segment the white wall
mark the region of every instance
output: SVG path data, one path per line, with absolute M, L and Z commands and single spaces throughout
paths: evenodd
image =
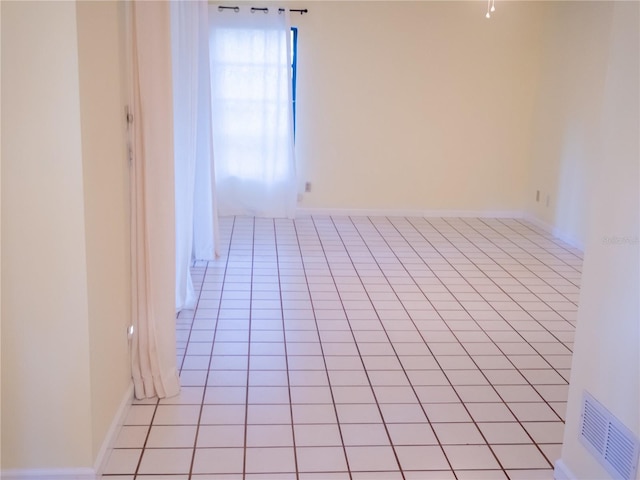
M 312 182 L 312 192 L 305 195 L 300 206 L 314 208 L 503 211 L 521 211 L 525 204 L 532 122 L 537 79 L 543 3 L 501 2 L 492 20 L 484 19 L 485 7 L 481 2 L 344 2 L 309 2 L 309 15 L 292 17 L 299 28 L 297 146 L 302 181 Z
M 87 466 L 91 464 L 91 409 L 89 375 L 89 344 L 84 212 L 75 3 L 2 2 L 2 86 L 3 90 L 2 185 L 2 281 L 3 291 L 2 314 L 2 409 L 3 468 Z
M 640 316 L 639 298 L 640 286 L 640 184 L 639 111 L 640 107 L 639 48 L 639 4 L 635 2 L 615 2 L 611 16 L 601 19 L 611 21 L 611 35 L 606 41 L 608 56 L 596 142 L 599 154 L 594 170 L 596 180 L 590 193 L 596 201 L 589 208 L 585 257 L 572 368 L 562 460 L 564 466 L 576 479 L 591 479 L 610 478 L 578 441 L 582 391 L 587 390 L 639 437 L 640 435 Z
M 598 142 L 607 60 L 613 2 L 548 2 L 543 34 L 540 39 L 543 46 L 539 89 L 536 96 L 536 108 L 531 147 L 531 163 L 526 190 L 527 209 L 537 221 L 543 223 L 557 235 L 580 248 L 584 247 L 587 228 L 587 213 L 593 197 L 594 168 L 600 157 Z M 540 191 L 540 201 L 536 201 L 536 191 Z
M 125 326 L 129 323 L 128 244 L 126 201 L 126 172 L 123 155 L 122 106 L 119 74 L 117 4 L 80 4 L 76 12 L 76 2 L 2 2 L 2 334 L 2 471 L 80 468 L 90 470 L 128 386 L 129 376 Z
M 1 433 L 2 429 L 2 383 L 0 380 L 0 472 L 2 469 L 2 437 Z M 1 274 L 0 276 L 0 364 L 1 366 L 2 350 L 1 329 L 2 321 L 2 289 Z M 0 147 L 0 213 L 2 210 L 1 178 L 2 164 L 2 150 Z M 0 77 L 0 107 L 2 104 L 2 85 L 1 74 Z M 2 226 L 0 221 L 0 252 L 2 251 Z M 0 253 L 0 272 L 1 272 L 2 258 Z M 1 119 L 1 114 L 0 117 L 0 132 L 2 132 Z M 1 14 L 2 10 L 0 7 L 0 26 L 1 24 Z
M 123 47 L 120 41 L 124 34 L 122 22 L 123 2 L 87 2 L 77 2 L 78 43 L 85 216 L 86 234 L 89 328 L 91 379 L 92 434 L 93 457 L 97 455 L 116 411 L 130 382 L 126 329 L 131 319 L 130 250 L 128 215 L 128 166 L 126 152 L 126 125 L 123 107 L 125 103 Z

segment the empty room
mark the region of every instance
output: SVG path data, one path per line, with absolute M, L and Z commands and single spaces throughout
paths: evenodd
M 637 479 L 640 426 L 640 101 L 639 90 L 640 4 L 635 1 L 297 1 L 283 2 L 1 1 L 2 119 L 1 200 L 1 404 L 0 471 L 3 479 L 210 480 Z

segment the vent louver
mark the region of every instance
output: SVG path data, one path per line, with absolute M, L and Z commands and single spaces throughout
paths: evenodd
M 583 444 L 596 458 L 607 471 L 611 474 L 614 479 L 627 480 L 634 480 L 637 470 L 640 445 L 634 434 L 615 417 L 588 392 L 584 392 L 581 418 L 580 439 Z

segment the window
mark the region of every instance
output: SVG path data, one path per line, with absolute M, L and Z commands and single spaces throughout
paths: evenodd
M 291 48 L 292 70 L 292 92 L 293 114 L 293 124 L 294 138 L 295 140 L 296 126 L 296 99 L 297 77 L 297 51 L 298 29 L 297 27 L 291 27 Z

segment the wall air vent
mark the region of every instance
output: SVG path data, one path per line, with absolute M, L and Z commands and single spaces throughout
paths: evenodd
M 637 472 L 640 444 L 635 435 L 616 418 L 601 404 L 591 395 L 585 391 L 583 396 L 580 431 L 580 439 L 582 443 L 594 456 L 605 469 L 617 480 L 634 480 Z

